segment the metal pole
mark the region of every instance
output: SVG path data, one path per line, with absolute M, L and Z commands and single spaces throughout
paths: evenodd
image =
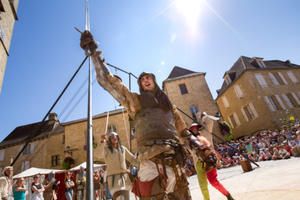
M 94 191 L 93 172 L 93 144 L 92 125 L 92 79 L 92 73 L 91 60 L 89 57 L 89 70 L 88 93 L 88 109 L 87 116 L 88 114 L 87 127 L 87 173 L 87 189 L 86 193 L 87 197 L 88 200 L 94 200 Z
M 86 13 L 85 20 L 85 30 L 90 31 L 90 22 L 89 13 L 88 4 L 88 0 L 86 0 L 85 3 L 85 15 Z

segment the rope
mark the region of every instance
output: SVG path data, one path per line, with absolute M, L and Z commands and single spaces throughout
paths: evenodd
M 126 136 L 129 146 L 130 144 L 130 140 L 129 139 L 131 138 L 128 138 L 128 132 L 126 124 L 124 112 L 124 108 L 122 108 L 123 121 L 125 129 Z
M 71 106 L 73 102 L 79 94 L 82 89 L 86 84 L 86 83 L 88 80 L 88 78 L 86 78 L 82 83 L 79 88 L 78 88 L 74 94 L 70 99 L 66 105 L 62 110 L 60 114 L 59 113 L 58 117 L 60 120 L 65 113 L 67 109 Z
M 33 135 L 29 135 L 25 140 L 26 142 L 25 144 L 19 152 L 12 162 L 10 166 L 13 166 L 20 156 L 21 154 L 25 149 L 28 145 L 30 141 L 40 134 L 41 134 L 41 130 L 44 125 L 45 125 L 45 121 L 46 119 L 53 109 L 62 96 L 73 80 L 85 62 L 87 60 L 88 56 L 86 56 L 78 68 L 69 81 L 54 103 L 49 110 L 42 120 L 40 125 L 37 129 L 35 133 Z
M 108 126 L 109 116 L 109 110 L 107 113 L 106 125 L 105 130 L 105 135 L 107 135 Z

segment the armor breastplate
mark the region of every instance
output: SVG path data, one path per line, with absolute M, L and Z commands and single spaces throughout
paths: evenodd
M 138 147 L 145 145 L 146 142 L 150 140 L 162 139 L 177 139 L 176 132 L 175 123 L 173 114 L 171 110 L 167 112 L 166 112 L 160 108 L 146 108 L 142 109 L 137 113 L 134 121 L 135 135 L 137 138 L 137 143 Z

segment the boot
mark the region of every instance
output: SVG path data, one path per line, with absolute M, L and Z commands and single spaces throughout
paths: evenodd
M 227 200 L 234 200 L 230 193 L 226 196 L 227 198 Z

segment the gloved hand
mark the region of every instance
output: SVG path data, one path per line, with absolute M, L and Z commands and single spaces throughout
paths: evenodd
M 96 50 L 98 46 L 97 45 L 94 39 L 92 34 L 88 31 L 87 30 L 83 32 L 80 39 L 81 40 L 80 44 L 81 48 L 85 50 L 86 51 L 90 51 L 92 53 Z

